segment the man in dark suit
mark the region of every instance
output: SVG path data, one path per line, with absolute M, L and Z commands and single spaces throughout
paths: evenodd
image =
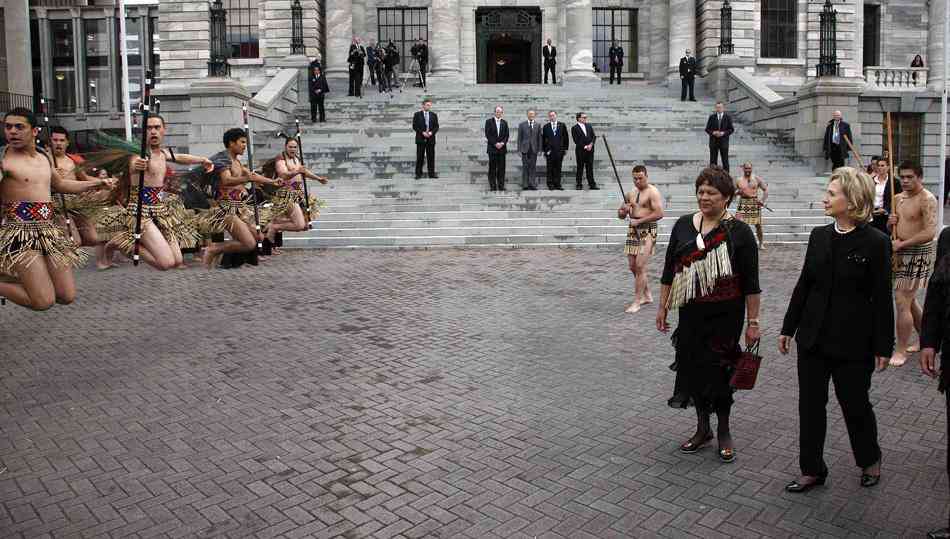
M 548 115 L 550 121 L 542 128 L 542 150 L 546 157 L 547 185 L 549 190 L 563 190 L 561 183 L 561 168 L 564 155 L 569 147 L 569 135 L 565 124 L 557 121 L 557 115 L 555 111 L 550 111 Z
M 696 58 L 691 55 L 691 51 L 687 49 L 684 57 L 680 59 L 679 66 L 679 72 L 681 80 L 681 101 L 685 101 L 687 97 L 687 88 L 690 101 L 696 101 L 694 94 L 694 81 L 698 66 Z
M 544 84 L 548 84 L 548 73 L 550 70 L 551 76 L 552 84 L 556 84 L 556 73 L 555 75 L 557 49 L 552 44 L 552 40 L 548 38 L 542 50 L 544 69 Z
M 428 48 L 424 41 L 420 38 L 414 46 L 410 50 L 410 54 L 418 61 L 420 82 L 422 87 L 426 87 L 426 74 L 428 62 Z
M 717 156 L 721 157 L 722 166 L 728 173 L 729 167 L 728 157 L 729 149 L 729 137 L 734 131 L 733 123 L 730 116 L 724 112 L 724 107 L 722 102 L 715 103 L 715 112 L 709 116 L 705 130 L 709 136 L 710 160 L 710 165 L 715 165 L 718 163 Z
M 311 122 L 317 122 L 317 114 L 319 111 L 319 123 L 325 123 L 325 109 L 324 104 L 325 96 L 329 91 L 327 82 L 319 67 L 314 67 L 309 82 L 309 94 L 311 109 Z
M 535 120 L 536 114 L 535 110 L 527 110 L 527 120 L 519 123 L 518 134 L 518 148 L 522 158 L 522 187 L 526 190 L 537 190 L 536 167 L 537 155 L 541 150 L 542 146 L 541 137 L 541 125 Z
M 358 37 L 354 37 L 348 53 L 348 63 L 349 85 L 348 96 L 353 96 L 362 97 L 361 89 L 363 81 L 365 59 L 367 54 Z
M 503 107 L 497 105 L 494 112 L 494 117 L 487 120 L 484 128 L 487 145 L 487 151 L 489 159 L 489 166 L 488 175 L 491 191 L 505 191 L 505 165 L 509 132 L 508 124 L 503 118 Z
M 824 134 L 823 147 L 825 159 L 831 159 L 834 170 L 844 165 L 848 154 L 849 148 L 845 138 L 853 144 L 854 140 L 849 124 L 842 120 L 842 116 L 841 112 L 836 110 L 832 113 L 833 118 L 828 123 Z
M 588 117 L 586 113 L 580 112 L 576 115 L 577 123 L 572 127 L 571 134 L 575 147 L 576 169 L 576 190 L 583 190 L 582 177 L 583 170 L 586 170 L 588 185 L 591 190 L 595 190 L 599 189 L 593 177 L 593 167 L 594 145 L 596 138 L 593 128 L 587 123 Z
M 379 72 L 379 64 L 380 60 L 375 40 L 371 40 L 369 45 L 366 50 L 367 54 L 366 63 L 370 75 L 371 85 L 376 86 L 377 84 L 377 76 Z
M 609 52 L 610 78 L 610 84 L 613 84 L 615 72 L 617 77 L 617 84 L 621 84 L 621 75 L 623 64 L 624 52 L 622 48 L 613 42 Z
M 435 136 L 439 129 L 438 117 L 435 113 L 430 111 L 432 104 L 431 98 L 423 101 L 422 109 L 414 114 L 412 126 L 415 133 L 415 140 L 417 149 L 415 167 L 415 179 L 422 179 L 422 167 L 423 157 L 426 158 L 428 174 L 428 178 L 439 178 L 435 171 Z

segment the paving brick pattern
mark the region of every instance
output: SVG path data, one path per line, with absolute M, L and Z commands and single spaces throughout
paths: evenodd
M 653 328 L 653 308 L 636 316 L 621 314 L 632 284 L 622 255 L 612 250 L 480 250 L 292 252 L 257 268 L 209 272 L 201 269 L 164 273 L 126 266 L 106 273 L 79 272 L 80 301 L 42 314 L 7 306 L 0 313 L 0 537 L 566 537 L 917 537 L 946 519 L 945 424 L 942 398 L 912 363 L 874 378 L 873 393 L 884 452 L 884 480 L 876 490 L 860 489 L 839 409 L 831 404 L 826 453 L 832 476 L 827 487 L 803 496 L 786 495 L 781 488 L 798 471 L 795 361 L 774 352 L 777 327 L 800 264 L 801 246 L 767 250 L 763 262 L 763 322 L 768 351 L 758 389 L 738 395 L 733 425 L 739 458 L 735 464 L 719 464 L 713 448 L 688 457 L 675 451 L 694 426 L 694 414 L 666 407 L 672 383 L 670 343 Z

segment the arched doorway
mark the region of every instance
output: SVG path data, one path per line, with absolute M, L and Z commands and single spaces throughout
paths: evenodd
M 478 8 L 476 12 L 476 39 L 477 83 L 541 83 L 541 8 Z

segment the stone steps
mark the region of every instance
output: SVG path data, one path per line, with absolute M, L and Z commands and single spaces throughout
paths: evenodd
M 696 208 L 693 181 L 708 159 L 707 139 L 703 129 L 713 102 L 681 103 L 668 97 L 668 89 L 650 85 L 596 91 L 593 97 L 568 88 L 519 87 L 464 87 L 439 93 L 435 106 L 441 125 L 436 153 L 439 178 L 414 180 L 415 146 L 410 124 L 412 113 L 419 109 L 420 94 L 407 91 L 391 97 L 369 94 L 363 99 L 331 96 L 327 103 L 329 124 L 303 125 L 304 158 L 310 168 L 332 178 L 327 187 L 311 182 L 310 191 L 328 203 L 310 232 L 284 235 L 289 247 L 348 248 L 438 247 L 443 246 L 621 246 L 626 236 L 627 224 L 615 218 L 620 196 L 603 144 L 596 153 L 595 172 L 601 191 L 574 190 L 574 149 L 569 150 L 564 161 L 562 181 L 565 191 L 546 191 L 544 156 L 538 159 L 539 192 L 520 189 L 521 167 L 519 153 L 511 151 L 506 162 L 507 193 L 488 192 L 486 152 L 482 127 L 497 102 L 505 105 L 512 132 L 530 106 L 538 110 L 541 124 L 548 109 L 563 111 L 559 119 L 570 127 L 575 110 L 585 110 L 598 134 L 607 138 L 626 190 L 633 189 L 629 168 L 642 162 L 649 168 L 651 181 L 664 195 L 667 216 L 660 222 L 660 241 L 664 241 L 677 217 Z M 767 242 L 805 242 L 812 227 L 826 222 L 820 201 L 825 179 L 817 176 L 798 158 L 787 134 L 745 130 L 741 126 L 730 142 L 734 173 L 741 161 L 752 160 L 758 173 L 769 181 L 772 212 L 764 212 Z

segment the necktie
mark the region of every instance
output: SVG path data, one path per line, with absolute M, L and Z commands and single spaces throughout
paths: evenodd
M 840 144 L 839 126 L 838 122 L 836 121 L 834 122 L 833 135 L 833 143 L 835 144 Z
M 533 130 L 533 121 L 529 121 L 529 130 Z
M 552 131 L 554 135 L 558 134 L 556 133 L 557 129 L 557 125 L 556 124 L 552 122 L 551 127 L 552 125 Z
M 717 119 L 720 128 L 721 128 L 722 120 L 722 113 L 720 113 L 717 115 L 718 119 L 718 121 Z
M 426 112 L 424 113 L 426 129 L 428 130 L 429 126 L 429 116 L 428 112 Z

